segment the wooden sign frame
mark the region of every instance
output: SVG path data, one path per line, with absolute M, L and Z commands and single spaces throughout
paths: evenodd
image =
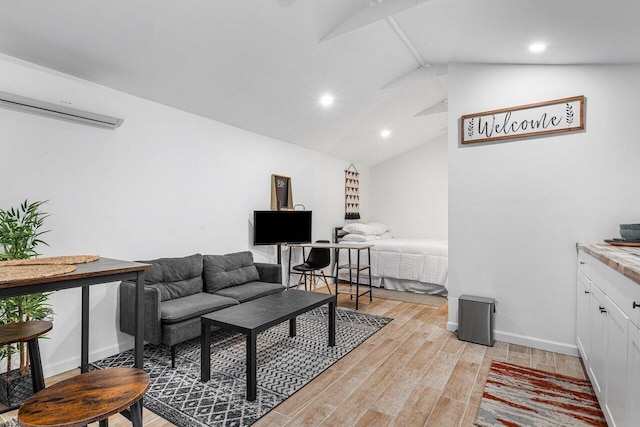
M 271 177 L 271 210 L 293 210 L 293 200 L 292 193 L 291 178 L 289 177 L 272 174 Z
M 584 107 L 585 97 L 582 95 L 573 97 L 565 98 L 472 114 L 462 116 L 460 122 L 461 144 L 469 144 L 550 134 L 571 132 L 583 130 L 585 126 L 585 111 Z

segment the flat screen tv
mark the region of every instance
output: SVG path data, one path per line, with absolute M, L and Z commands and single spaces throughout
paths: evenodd
M 310 243 L 312 240 L 312 211 L 254 211 L 254 245 L 271 245 L 291 243 Z

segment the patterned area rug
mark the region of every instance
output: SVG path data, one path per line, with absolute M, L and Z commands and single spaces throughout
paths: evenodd
M 483 395 L 478 416 L 475 426 L 534 426 L 538 427 L 553 426 L 607 426 L 605 419 L 589 381 L 541 371 L 501 362 L 492 362 Z
M 328 347 L 328 317 L 326 308 L 322 307 L 299 316 L 297 322 L 297 337 L 289 338 L 289 322 L 281 324 L 259 334 L 257 342 L 257 399 L 253 402 L 245 401 L 246 392 L 245 335 L 223 331 L 212 332 L 211 367 L 211 380 L 205 384 L 200 381 L 200 338 L 178 345 L 176 353 L 176 369 L 171 368 L 170 347 L 145 344 L 144 367 L 151 377 L 151 385 L 144 398 L 144 406 L 180 427 L 227 426 L 244 426 L 252 424 L 340 359 L 392 320 L 387 318 L 338 309 L 336 315 L 336 347 Z M 133 355 L 131 350 L 93 363 L 96 368 L 133 366 Z

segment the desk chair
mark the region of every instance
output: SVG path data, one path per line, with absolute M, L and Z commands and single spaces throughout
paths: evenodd
M 324 281 L 330 293 L 331 291 L 326 277 L 322 269 L 330 265 L 330 248 L 312 248 L 305 262 L 295 266 L 292 268 L 301 275 L 296 286 L 297 289 L 304 280 L 305 291 L 307 288 L 307 274 L 310 274 L 310 284 L 309 288 L 310 290 L 312 285 L 314 290 L 315 288 L 316 281 L 318 277 Z M 315 243 L 331 243 L 327 240 L 319 240 Z M 320 275 L 313 273 L 320 270 Z

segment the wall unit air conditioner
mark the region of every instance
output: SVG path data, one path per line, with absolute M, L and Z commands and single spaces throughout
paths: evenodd
M 0 91 L 0 106 L 16 110 L 69 121 L 104 128 L 114 129 L 120 126 L 124 120 L 117 118 L 63 106 L 55 104 Z

